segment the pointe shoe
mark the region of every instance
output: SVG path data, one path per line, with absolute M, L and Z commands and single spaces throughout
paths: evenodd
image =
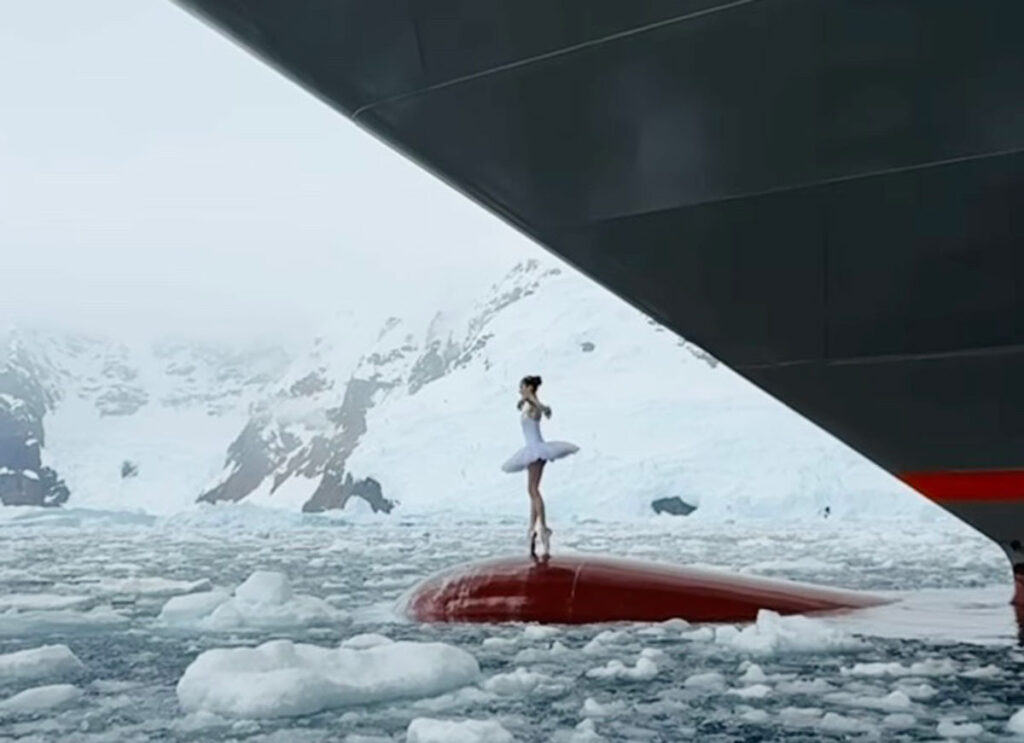
M 550 538 L 552 534 L 552 530 L 549 528 L 543 528 L 539 534 L 541 540 L 542 550 L 542 555 L 546 556 L 550 555 Z
M 528 539 L 529 553 L 531 557 L 536 557 L 536 545 L 538 533 L 535 527 L 532 525 L 528 531 Z

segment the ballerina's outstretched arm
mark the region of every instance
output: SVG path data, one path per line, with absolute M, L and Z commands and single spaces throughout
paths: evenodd
M 535 410 L 549 418 L 551 417 L 551 408 L 541 403 L 535 393 L 531 390 L 527 389 L 525 393 L 525 399 L 532 405 Z

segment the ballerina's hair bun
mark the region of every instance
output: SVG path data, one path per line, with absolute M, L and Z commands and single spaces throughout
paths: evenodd
M 541 376 L 527 376 L 523 378 L 522 383 L 526 385 L 535 389 L 541 385 L 542 381 Z

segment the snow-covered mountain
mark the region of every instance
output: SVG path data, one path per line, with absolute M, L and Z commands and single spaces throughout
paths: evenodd
M 55 332 L 11 330 L 0 339 L 0 497 L 5 505 L 56 505 L 70 499 L 71 504 L 168 512 L 187 507 L 222 465 L 224 444 L 247 419 L 250 404 L 288 365 L 286 353 L 274 347 L 234 351 L 211 345 L 169 340 L 134 347 L 105 339 Z
M 555 409 L 544 434 L 580 444 L 581 452 L 546 469 L 543 486 L 554 518 L 631 517 L 651 512 L 652 500 L 678 496 L 711 517 L 814 516 L 828 506 L 834 516 L 876 513 L 934 515 L 936 510 L 894 479 L 760 391 L 695 346 L 669 332 L 576 273 L 530 261 L 515 268 L 470 306 L 446 308 L 427 317 L 377 319 L 344 312 L 327 324 L 305 352 L 289 360 L 276 348 L 237 352 L 176 342 L 135 349 L 101 341 L 42 334 L 12 335 L 0 377 L 0 467 L 24 486 L 33 473 L 53 492 L 35 499 L 111 507 L 171 511 L 196 502 L 243 502 L 307 511 L 353 507 L 409 514 L 431 512 L 520 516 L 526 507 L 525 478 L 501 473 L 499 466 L 522 442 L 515 402 L 518 379 L 529 373 L 545 377 L 540 396 Z M 0 495 L 12 488 L 0 476 Z
M 718 516 L 815 515 L 828 506 L 835 515 L 876 512 L 929 514 L 936 510 L 896 480 L 757 389 L 702 351 L 574 273 L 531 262 L 516 267 L 471 307 L 450 309 L 428 318 L 389 319 L 377 328 L 347 317 L 322 333 L 307 356 L 296 361 L 231 444 L 227 468 L 202 499 L 250 502 L 309 510 L 344 507 L 351 495 L 360 495 L 377 510 L 473 514 L 518 515 L 526 508 L 525 477 L 504 475 L 498 467 L 522 442 L 515 402 L 519 378 L 538 373 L 546 379 L 539 394 L 556 412 L 544 425 L 547 436 L 577 442 L 582 452 L 547 469 L 544 484 L 554 516 L 629 517 L 649 513 L 654 499 L 676 496 Z

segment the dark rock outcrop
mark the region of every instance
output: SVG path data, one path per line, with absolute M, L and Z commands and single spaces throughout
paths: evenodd
M 43 417 L 56 401 L 56 395 L 47 385 L 49 371 L 42 362 L 26 352 L 17 338 L 11 338 L 4 349 L 0 350 L 0 505 L 56 506 L 66 501 L 69 494 L 67 487 L 52 469 L 42 466 L 41 451 L 44 441 Z
M 343 480 L 333 473 L 325 474 L 311 499 L 302 506 L 303 512 L 320 512 L 332 509 L 344 509 L 350 498 L 359 497 L 367 502 L 375 513 L 390 513 L 395 504 L 383 496 L 380 483 L 372 478 L 367 478 L 357 481 L 348 473 Z
M 672 515 L 683 516 L 689 515 L 696 510 L 696 506 L 691 505 L 677 496 L 659 498 L 652 501 L 651 505 L 654 511 L 659 514 L 664 513 Z

